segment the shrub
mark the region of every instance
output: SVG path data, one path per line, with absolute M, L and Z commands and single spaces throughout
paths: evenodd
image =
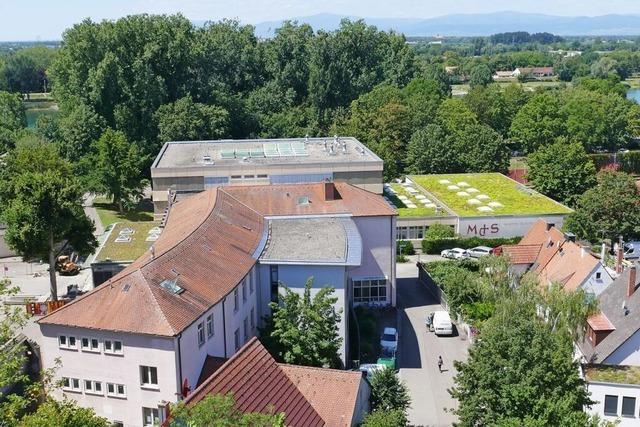
M 409 261 L 409 259 L 406 255 L 402 254 L 403 255 L 397 255 L 396 260 L 397 263 L 405 263 Z
M 457 247 L 467 249 L 479 246 L 484 246 L 493 247 L 510 244 L 516 244 L 520 241 L 521 237 L 503 238 L 489 238 L 489 239 L 477 237 L 466 238 L 462 237 L 455 237 L 453 238 L 429 239 L 426 238 L 422 240 L 422 252 L 428 254 L 439 254 L 442 250 Z
M 478 269 L 477 263 L 473 262 L 441 261 L 436 261 L 424 264 L 425 269 L 434 281 L 444 292 L 452 314 L 463 314 L 463 306 L 481 301 L 481 284 L 477 273 Z
M 451 226 L 437 223 L 429 226 L 425 233 L 424 238 L 430 240 L 442 239 L 447 238 L 451 238 L 455 237 L 455 231 Z
M 404 240 L 398 240 L 397 243 L 396 247 L 397 251 L 397 255 L 414 255 L 415 253 L 415 249 L 413 245 L 410 241 Z

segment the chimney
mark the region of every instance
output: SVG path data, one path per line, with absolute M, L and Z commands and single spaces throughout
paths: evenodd
M 324 193 L 325 201 L 329 201 L 340 200 L 341 196 L 338 191 L 333 182 L 325 182 L 324 185 Z
M 604 265 L 604 262 L 606 254 L 607 246 L 605 242 L 602 243 L 602 244 L 600 256 L 601 260 L 601 261 Z
M 546 223 L 546 231 L 550 231 L 552 227 L 553 229 L 554 225 L 553 223 Z
M 622 273 L 622 263 L 623 259 L 624 247 L 622 239 L 622 237 L 621 236 L 618 244 L 617 247 L 616 259 L 615 270 L 618 274 Z
M 581 258 L 584 258 L 590 254 L 590 247 L 588 246 L 581 246 Z
M 636 267 L 634 264 L 629 270 L 629 274 L 627 292 L 627 297 L 628 297 L 632 296 L 635 290 L 636 284 Z

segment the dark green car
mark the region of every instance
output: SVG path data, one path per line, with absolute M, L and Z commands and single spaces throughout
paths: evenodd
M 382 348 L 381 354 L 377 361 L 377 364 L 385 366 L 395 370 L 396 368 L 396 358 L 395 351 L 387 348 Z

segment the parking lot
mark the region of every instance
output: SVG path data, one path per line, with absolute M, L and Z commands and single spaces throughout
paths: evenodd
M 400 332 L 398 358 L 399 374 L 408 386 L 412 401 L 412 406 L 409 411 L 409 420 L 412 426 L 450 426 L 457 418 L 447 410 L 456 406 L 456 402 L 449 395 L 447 390 L 453 386 L 454 371 L 453 360 L 466 360 L 469 344 L 465 335 L 454 332 L 454 337 L 438 337 L 425 329 L 425 319 L 430 312 L 442 309 L 435 299 L 417 280 L 417 268 L 415 264 L 416 257 L 411 257 L 413 262 L 398 264 L 397 269 L 398 308 L 400 312 Z M 443 372 L 439 372 L 437 363 L 438 355 L 443 357 Z

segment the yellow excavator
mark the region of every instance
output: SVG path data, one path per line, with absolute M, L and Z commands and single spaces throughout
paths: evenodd
M 70 255 L 64 255 L 58 256 L 55 266 L 56 271 L 61 275 L 68 276 L 72 276 L 78 274 L 80 270 L 79 266 L 74 262 L 77 260 L 77 256 L 73 256 L 74 254 Z

